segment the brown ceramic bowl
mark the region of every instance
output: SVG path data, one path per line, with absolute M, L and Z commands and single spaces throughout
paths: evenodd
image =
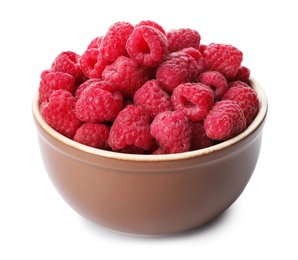
M 137 155 L 112 152 L 89 147 L 68 139 L 51 128 L 43 119 L 39 111 L 38 94 L 33 101 L 33 114 L 37 129 L 40 149 L 45 167 L 49 176 L 57 190 L 65 201 L 78 213 L 88 219 L 105 227 L 124 232 L 142 234 L 164 234 L 182 231 L 197 227 L 211 220 L 220 214 L 233 204 L 243 191 L 249 181 L 257 162 L 261 146 L 263 128 L 267 112 L 267 99 L 260 85 L 252 78 L 251 85 L 258 93 L 260 101 L 260 111 L 252 124 L 242 133 L 232 139 L 205 149 L 177 154 L 165 155 Z

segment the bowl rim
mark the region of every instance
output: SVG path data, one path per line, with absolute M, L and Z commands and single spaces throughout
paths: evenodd
M 223 150 L 236 144 L 248 137 L 250 135 L 262 124 L 266 117 L 268 109 L 268 101 L 265 92 L 257 81 L 252 77 L 250 77 L 249 82 L 252 88 L 257 92 L 259 99 L 259 111 L 255 119 L 247 129 L 238 135 L 230 139 L 215 145 L 209 147 L 187 152 L 171 154 L 163 154 L 159 155 L 147 154 L 131 154 L 105 150 L 88 146 L 77 142 L 59 133 L 46 123 L 41 114 L 39 108 L 39 94 L 37 90 L 32 102 L 32 110 L 33 116 L 37 124 L 47 133 L 55 139 L 67 146 L 79 151 L 97 156 L 124 161 L 153 162 L 168 161 L 172 161 L 195 158 L 196 157 L 200 157 Z

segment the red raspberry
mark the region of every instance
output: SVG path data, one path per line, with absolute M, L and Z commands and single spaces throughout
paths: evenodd
M 162 86 L 167 92 L 171 93 L 176 87 L 182 83 L 189 82 L 193 81 L 197 79 L 199 69 L 198 64 L 194 58 L 190 55 L 181 51 L 173 52 L 169 54 L 166 60 L 158 66 L 156 74 L 156 79 L 160 81 Z
M 238 85 L 233 87 L 229 88 L 223 97 L 223 100 L 230 100 L 234 101 L 242 108 L 244 115 L 246 119 L 246 127 L 249 126 L 256 116 L 259 110 L 259 102 L 258 97 L 256 91 L 249 87 L 247 87 L 242 85 Z
M 245 130 L 246 126 L 246 119 L 244 115 L 243 111 L 240 107 L 235 101 L 227 100 L 223 100 L 214 104 L 212 108 L 206 117 L 204 121 L 204 125 L 206 132 L 207 136 L 211 139 L 221 141 L 229 139 L 237 135 Z
M 164 111 L 156 116 L 151 124 L 150 129 L 152 137 L 157 141 L 161 149 L 166 153 L 177 153 L 189 151 L 191 143 L 191 129 L 190 124 L 188 120 L 181 111 Z
M 207 66 L 205 61 L 200 51 L 199 50 L 192 47 L 188 47 L 181 50 L 181 52 L 183 52 L 190 55 L 191 56 L 195 59 L 198 65 L 198 75 L 207 69 Z
M 110 63 L 102 57 L 98 48 L 89 48 L 83 53 L 80 60 L 80 64 L 81 68 L 84 73 L 85 76 L 89 78 L 101 78 L 102 76 L 103 69 Z
M 103 79 L 107 81 L 111 82 L 115 89 L 119 90 L 123 96 L 128 97 L 132 97 L 136 90 L 140 88 L 148 79 L 147 74 L 144 69 L 139 66 L 136 61 L 131 58 L 124 56 L 120 56 L 110 65 L 105 68 L 102 74 Z
M 191 56 L 197 61 L 199 61 L 202 57 L 202 55 L 200 51 L 199 50 L 192 47 L 188 47 L 183 49 L 180 51 L 190 55 Z
M 215 70 L 221 73 L 228 79 L 235 77 L 240 66 L 243 58 L 243 56 L 242 52 L 235 47 L 231 45 L 224 44 L 220 44 L 210 43 L 204 50 L 204 51 L 203 55 L 206 61 L 209 70 Z
M 161 88 L 160 85 L 159 81 L 158 81 L 154 79 L 148 81 L 139 89 L 138 89 L 134 95 L 133 99 L 135 104 L 143 108 L 149 115 L 151 120 L 153 120 L 155 116 L 161 112 L 169 110 L 172 110 L 172 105 L 170 95 Z
M 220 72 L 216 71 L 205 71 L 200 74 L 198 78 L 198 82 L 200 82 L 206 85 L 211 87 L 214 91 L 214 97 L 216 100 L 220 100 L 228 88 L 228 83 L 226 79 Z
M 156 155 L 165 154 L 167 153 L 161 148 L 159 146 L 157 149 L 152 152 L 152 154 Z
M 95 83 L 100 82 L 103 80 L 99 78 L 92 78 L 85 81 L 85 82 L 78 86 L 77 90 L 75 92 L 75 98 L 78 99 L 82 92 L 88 87 L 92 84 Z
M 88 44 L 87 49 L 93 49 L 91 48 L 99 49 L 103 38 L 105 36 L 99 36 L 95 38 L 89 43 L 89 46 Z
M 191 146 L 190 150 L 196 150 L 201 149 L 212 146 L 213 145 L 213 141 L 206 135 L 206 132 L 204 126 L 204 121 L 200 121 L 196 122 L 190 122 L 191 126 L 192 133 L 191 135 L 192 137 L 191 142 Z
M 150 132 L 150 122 L 148 114 L 140 107 L 132 105 L 127 105 L 118 115 L 115 120 L 110 130 L 110 134 L 108 139 L 108 143 L 111 148 L 115 151 L 125 152 L 142 153 L 151 149 L 153 145 L 153 141 Z
M 116 22 L 115 24 L 111 25 L 103 39 L 102 39 L 100 48 L 100 52 L 103 58 L 111 62 L 115 61 L 119 56 L 125 56 L 127 53 L 125 46 L 128 38 L 132 32 L 134 28 L 130 23 L 126 22 Z
M 166 36 L 168 40 L 168 46 L 169 52 L 173 52 L 181 50 L 184 48 L 191 47 L 195 47 L 193 48 L 199 49 L 201 37 L 199 33 L 195 30 L 194 30 L 187 28 L 182 28 L 180 29 L 173 29 L 167 32 Z
M 77 116 L 81 121 L 95 123 L 104 122 L 114 120 L 122 108 L 122 95 L 117 91 L 113 93 L 96 86 L 96 85 L 92 84 L 84 90 L 80 95 L 76 103 L 75 107 L 75 111 Z
M 68 52 L 61 52 L 54 60 L 51 66 L 51 70 L 58 71 L 70 74 L 71 75 L 75 78 L 78 83 L 81 83 L 83 80 L 83 73 L 81 68 L 79 64 L 80 56 L 80 55 L 76 53 L 71 51 L 66 51 Z
M 101 79 L 90 79 L 88 80 L 79 86 L 75 93 L 76 100 L 77 99 L 78 99 L 82 92 L 91 85 L 93 85 L 94 86 L 110 92 L 113 93 L 115 92 L 114 88 L 111 83 L 108 82 Z
M 73 140 L 80 143 L 96 148 L 103 149 L 106 147 L 106 143 L 109 136 L 109 129 L 105 124 L 89 123 L 85 123 L 79 128 L 77 130 L 74 136 Z
M 71 93 L 65 90 L 60 89 L 53 92 L 49 98 L 49 101 L 41 103 L 40 108 L 41 113 L 46 122 L 54 129 L 58 132 L 65 136 L 72 139 L 77 129 L 81 126 L 82 122 L 77 118 L 74 112 L 75 103 L 76 101 L 74 97 L 73 97 Z
M 39 99 L 41 103 L 43 102 L 47 102 L 49 98 L 53 91 L 60 89 L 63 89 L 68 91 L 72 94 L 74 94 L 75 88 L 75 78 L 71 75 L 70 74 L 57 71 L 46 70 L 41 73 L 41 80 L 39 84 Z
M 202 120 L 206 116 L 214 102 L 214 96 L 213 92 L 211 88 L 203 84 L 199 83 L 184 83 L 177 86 L 174 90 L 172 94 L 171 99 L 173 106 L 174 110 L 178 110 L 182 112 L 189 120 L 194 122 Z
M 150 20 L 144 20 L 142 21 L 135 26 L 135 27 L 143 25 L 151 26 L 157 29 L 162 33 L 165 35 L 166 35 L 166 33 L 162 26 L 155 22 Z
M 149 67 L 153 67 L 159 64 L 164 59 L 168 52 L 168 43 L 166 38 L 164 34 L 159 30 L 151 26 L 143 25 L 134 28 L 126 43 L 126 49 L 129 56 L 135 60 L 142 66 Z
M 240 85 L 247 87 L 249 87 L 251 86 L 247 83 L 240 80 L 234 80 L 236 81 L 232 81 L 228 83 L 228 86 L 229 88 Z
M 233 81 L 234 81 L 238 80 L 246 82 L 249 80 L 250 75 L 250 71 L 247 67 L 243 66 L 240 66 L 235 76 L 231 79 L 228 80 Z

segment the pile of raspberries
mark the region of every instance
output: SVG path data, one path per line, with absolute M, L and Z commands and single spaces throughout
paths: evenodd
M 168 154 L 185 152 L 205 148 L 232 138 L 245 130 L 255 118 L 259 110 L 259 100 L 256 92 L 249 84 L 250 70 L 242 65 L 243 53 L 232 45 L 212 43 L 208 45 L 201 43 L 201 37 L 198 31 L 189 28 L 173 29 L 166 32 L 157 22 L 145 20 L 134 26 L 127 22 L 120 21 L 111 25 L 105 35 L 94 38 L 81 55 L 71 51 L 61 52 L 54 60 L 50 68 L 42 71 L 39 89 L 40 112 L 47 123 L 59 133 L 77 142 L 96 148 L 125 153 L 142 154 Z

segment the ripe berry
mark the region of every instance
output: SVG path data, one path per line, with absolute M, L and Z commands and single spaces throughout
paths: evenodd
M 239 80 L 245 82 L 247 82 L 249 80 L 250 74 L 250 70 L 248 68 L 244 66 L 240 66 L 235 76 L 231 79 L 230 80 L 230 81 L 234 81 Z
M 96 123 L 109 121 L 114 120 L 122 108 L 122 98 L 121 94 L 117 91 L 113 93 L 96 86 L 96 85 L 92 84 L 84 90 L 80 95 L 75 105 L 75 109 L 76 115 L 81 121 L 86 122 Z
M 112 62 L 116 60 L 119 56 L 125 56 L 127 53 L 125 46 L 128 38 L 132 32 L 134 28 L 130 23 L 126 22 L 117 22 L 112 25 L 111 25 L 106 34 L 103 38 L 101 42 L 100 48 L 99 48 L 101 56 L 106 60 L 110 62 Z
M 166 33 L 162 26 L 157 23 L 157 22 L 149 20 L 144 20 L 140 22 L 136 25 L 135 26 L 135 27 L 144 25 L 151 26 L 159 30 L 162 34 L 166 35 Z
M 167 92 L 171 93 L 176 87 L 182 83 L 195 81 L 197 77 L 199 69 L 198 64 L 194 58 L 190 55 L 182 51 L 177 51 L 179 52 L 174 52 L 168 55 L 167 59 L 162 63 L 158 66 L 156 74 L 156 79 L 160 81 L 162 86 Z
M 103 38 L 105 36 L 99 36 L 95 38 L 89 43 L 89 46 L 88 44 L 87 49 L 96 48 L 94 49 L 99 49 Z
M 164 111 L 168 110 L 172 110 L 172 105 L 170 95 L 160 87 L 160 84 L 158 80 L 153 79 L 148 81 L 140 88 L 136 91 L 133 98 L 134 104 L 135 104 L 141 107 L 147 112 L 150 117 L 152 121 L 156 115 Z
M 56 71 L 46 70 L 41 73 L 41 79 L 39 85 L 39 99 L 41 103 L 44 102 L 48 101 L 48 100 L 50 96 L 55 90 L 62 89 L 66 90 L 73 94 L 74 94 L 75 88 L 75 78 L 71 75 L 67 73 Z
M 103 79 L 110 82 L 124 97 L 132 97 L 137 89 L 139 89 L 148 79 L 147 73 L 143 68 L 138 65 L 136 61 L 131 58 L 124 56 L 120 56 L 111 64 L 107 66 L 104 70 L 102 74 Z
M 67 52 L 61 52 L 54 60 L 51 66 L 51 70 L 58 71 L 70 74 L 71 75 L 76 79 L 76 82 L 81 83 L 83 80 L 83 73 L 81 68 L 79 64 L 80 56 L 80 55 L 74 52 L 70 51 L 65 51 Z
M 73 138 L 74 141 L 90 146 L 96 148 L 102 149 L 106 147 L 106 143 L 109 135 L 109 131 L 108 127 L 104 124 L 100 123 L 101 124 L 95 123 L 85 123 L 79 128 L 77 130 Z
M 85 51 L 82 55 L 79 63 L 80 63 L 81 68 L 85 76 L 89 78 L 101 78 L 102 76 L 103 69 L 110 63 L 102 57 L 98 48 L 90 48 L 86 50 Z
M 226 79 L 220 72 L 216 71 L 205 71 L 200 74 L 198 78 L 198 82 L 200 82 L 206 85 L 211 87 L 214 91 L 214 97 L 216 100 L 220 100 L 228 88 L 228 83 Z
M 213 145 L 213 141 L 206 135 L 206 132 L 204 126 L 204 121 L 202 120 L 203 121 L 194 122 L 190 122 L 192 134 L 191 132 L 191 145 L 190 150 L 196 150 L 209 147 Z
M 150 129 L 152 137 L 156 140 L 162 150 L 166 153 L 179 153 L 189 151 L 191 143 L 191 129 L 190 124 L 186 116 L 180 111 L 164 111 L 156 116 L 151 124 Z
M 135 60 L 142 66 L 149 67 L 153 67 L 159 64 L 164 59 L 168 52 L 168 44 L 167 39 L 163 33 L 160 30 L 148 25 L 139 25 L 141 26 L 136 26 L 126 42 L 126 49 L 129 56 Z
M 248 127 L 254 119 L 256 116 L 259 110 L 259 102 L 258 97 L 256 91 L 249 87 L 247 87 L 242 85 L 239 85 L 229 88 L 223 97 L 223 100 L 232 100 L 234 101 L 242 108 L 244 115 L 246 119 L 246 127 Z
M 229 139 L 237 135 L 246 129 L 246 119 L 244 115 L 243 111 L 239 105 L 235 101 L 227 100 L 223 100 L 214 104 L 212 108 L 207 115 L 204 121 L 204 125 L 206 132 L 207 136 L 211 139 L 221 141 Z
M 177 86 L 174 90 L 172 94 L 171 99 L 173 105 L 173 109 L 181 111 L 189 120 L 196 122 L 202 120 L 206 116 L 214 102 L 214 97 L 213 92 L 211 88 L 203 84 L 199 83 L 184 83 Z
M 118 115 L 115 120 L 110 130 L 110 134 L 108 139 L 108 143 L 111 148 L 115 151 L 124 152 L 143 153 L 151 149 L 153 145 L 153 141 L 150 132 L 150 122 L 148 114 L 140 107 L 133 105 L 127 105 Z
M 40 106 L 40 110 L 41 114 L 47 123 L 54 129 L 58 132 L 65 136 L 72 139 L 77 129 L 81 126 L 82 122 L 77 118 L 74 111 L 75 105 L 75 99 L 70 92 L 60 89 L 53 92 L 50 96 L 48 102 L 43 102 Z
M 203 55 L 206 61 L 208 69 L 211 70 L 215 70 L 219 72 L 229 79 L 235 77 L 236 74 L 241 64 L 243 57 L 243 56 L 242 52 L 235 47 L 231 45 L 223 44 L 218 44 L 212 43 L 208 45 L 204 49 Z
M 173 52 L 178 51 L 184 49 L 182 48 L 192 47 L 196 49 L 199 49 L 201 37 L 199 33 L 195 30 L 188 28 L 182 28 L 180 29 L 173 29 L 167 32 L 166 36 L 168 40 L 169 52 Z

